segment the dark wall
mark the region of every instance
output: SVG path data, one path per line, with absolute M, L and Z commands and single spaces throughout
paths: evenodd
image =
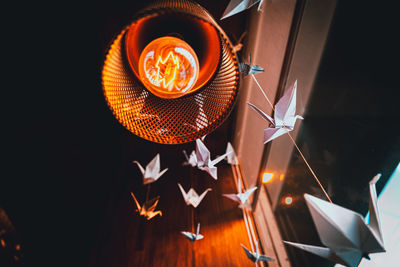
M 113 38 L 129 23 L 132 15 L 150 1 L 91 1 L 75 1 L 53 2 L 42 2 L 18 3 L 4 7 L 2 12 L 7 13 L 2 41 L 2 65 L 6 69 L 2 76 L 3 107 L 2 130 L 5 134 L 2 149 L 5 159 L 0 185 L 0 204 L 7 212 L 21 238 L 25 265 L 30 266 L 88 266 L 92 249 L 95 245 L 97 232 L 105 214 L 108 201 L 121 183 L 120 169 L 126 168 L 126 144 L 134 144 L 139 149 L 149 149 L 156 151 L 153 144 L 132 135 L 117 122 L 108 108 L 101 89 L 101 70 L 106 51 Z M 228 1 L 198 1 L 216 17 L 220 17 Z M 236 20 L 225 21 L 221 25 L 238 38 L 245 24 L 241 23 L 243 16 L 238 16 Z

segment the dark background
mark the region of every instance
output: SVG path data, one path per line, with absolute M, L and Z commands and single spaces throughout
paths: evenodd
M 133 135 L 120 125 L 107 106 L 101 87 L 101 69 L 109 45 L 125 26 L 129 24 L 134 14 L 151 1 L 73 2 L 60 2 L 44 2 L 17 3 L 3 8 L 3 13 L 8 13 L 3 34 L 3 65 L 7 71 L 3 75 L 3 129 L 6 134 L 3 140 L 4 167 L 0 185 L 0 205 L 5 209 L 19 236 L 24 257 L 21 263 L 27 266 L 88 266 L 112 195 L 116 193 L 128 177 L 121 177 L 121 170 L 132 164 L 127 161 L 128 147 L 154 151 L 158 149 L 171 150 L 171 146 L 156 145 Z M 246 25 L 243 14 L 221 23 L 233 40 L 239 37 Z M 210 10 L 215 17 L 221 17 L 228 1 L 197 1 Z
M 88 266 L 92 250 L 111 194 L 119 186 L 118 173 L 125 140 L 137 144 L 141 147 L 153 146 L 150 142 L 137 138 L 124 129 L 114 118 L 107 106 L 102 93 L 100 75 L 105 53 L 110 42 L 130 20 L 131 15 L 145 5 L 147 1 L 77 2 L 66 1 L 62 2 L 40 2 L 18 3 L 2 7 L 2 101 L 3 163 L 0 187 L 0 204 L 7 212 L 20 238 L 26 266 Z M 342 94 L 334 112 L 343 116 L 331 118 L 329 125 L 317 129 L 326 130 L 327 142 L 332 138 L 347 138 L 329 135 L 329 126 L 346 127 L 353 133 L 354 123 L 347 124 L 340 119 L 352 115 L 365 122 L 360 126 L 364 132 L 384 133 L 377 138 L 373 135 L 364 141 L 376 149 L 393 149 L 390 140 L 398 140 L 399 125 L 398 98 L 398 33 L 397 10 L 392 1 L 343 1 L 339 2 L 320 73 L 315 85 L 314 99 L 321 99 L 320 104 L 310 111 L 310 116 L 323 118 L 332 113 L 323 102 L 330 100 L 330 95 L 339 96 L 332 88 L 347 84 L 353 89 Z M 232 36 L 238 38 L 246 25 L 244 21 L 249 13 L 243 13 L 223 22 L 221 26 Z M 216 17 L 220 17 L 229 1 L 198 1 Z M 360 147 L 351 150 L 352 160 L 360 166 L 369 154 Z M 398 161 L 399 149 L 397 144 L 394 156 Z M 370 177 L 361 172 L 359 177 Z M 349 102 L 357 97 L 357 103 Z M 386 154 L 381 152 L 380 157 L 384 158 Z

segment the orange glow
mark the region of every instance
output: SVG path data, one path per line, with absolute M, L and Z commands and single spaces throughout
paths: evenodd
M 17 244 L 15 248 L 18 252 L 20 249 L 21 248 L 19 244 Z
M 262 181 L 263 183 L 267 183 L 271 181 L 274 176 L 274 173 L 264 172 L 263 174 Z
M 3 240 L 5 239 L 2 239 L 0 240 L 2 247 L 5 247 L 6 245 L 5 241 Z
M 279 179 L 280 181 L 284 180 L 284 174 L 281 174 L 279 177 Z
M 140 79 L 146 88 L 155 95 L 164 98 L 176 98 L 189 93 L 196 83 L 199 73 L 199 62 L 196 54 L 192 48 L 185 42 L 179 38 L 167 36 L 155 39 L 146 46 L 141 53 L 139 61 L 139 73 Z
M 284 203 L 287 205 L 291 205 L 293 202 L 293 198 L 290 196 L 286 196 L 284 199 Z
M 179 59 L 176 55 L 175 57 L 172 51 L 170 51 L 166 59 L 162 60 L 161 56 L 159 56 L 156 65 L 157 70 L 156 81 L 157 85 L 162 83 L 163 88 L 168 88 L 170 84 L 176 80 L 176 75 L 177 71 L 179 68 Z M 160 75 L 160 68 L 162 68 L 162 66 L 166 66 L 164 72 L 163 70 L 164 75 Z M 168 62 L 169 60 L 171 61 L 172 59 L 172 62 Z M 159 66 L 162 65 L 161 67 Z

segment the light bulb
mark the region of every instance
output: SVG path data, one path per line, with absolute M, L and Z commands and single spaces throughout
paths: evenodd
M 189 44 L 178 38 L 168 36 L 155 39 L 146 46 L 141 53 L 139 60 L 139 76 L 144 86 L 155 95 L 164 98 L 176 98 L 192 92 L 191 90 L 195 86 L 199 73 L 199 62 L 196 54 Z

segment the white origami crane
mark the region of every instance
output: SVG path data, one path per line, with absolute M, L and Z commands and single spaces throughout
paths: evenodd
M 146 167 L 146 169 L 144 169 L 138 161 L 134 161 L 132 162 L 137 164 L 143 176 L 143 184 L 149 184 L 154 182 L 158 180 L 168 169 L 169 168 L 167 168 L 160 172 L 160 157 L 158 153 Z
M 238 165 L 239 163 L 238 159 L 234 150 L 233 147 L 230 142 L 227 143 L 226 154 L 227 154 L 226 159 L 229 164 L 234 165 Z
M 240 204 L 239 206 L 240 208 L 244 208 L 251 209 L 251 208 L 250 204 L 246 203 L 246 202 L 252 193 L 254 193 L 257 188 L 258 187 L 254 187 L 250 189 L 243 193 L 241 193 L 241 183 L 239 179 L 238 180 L 238 193 L 236 194 L 224 194 L 222 195 Z
M 183 149 L 183 153 L 186 159 L 186 160 L 183 164 L 184 166 L 189 165 L 193 167 L 196 167 L 197 165 L 197 160 L 195 151 L 192 151 L 190 155 L 188 156 L 186 151 L 184 150 Z
M 251 54 L 249 54 L 249 63 L 241 62 L 239 65 L 239 69 L 242 74 L 243 72 L 245 76 L 249 75 L 250 74 L 256 74 L 262 72 L 264 72 L 264 69 L 261 67 L 257 65 L 251 65 Z
M 247 33 L 247 31 L 244 31 L 238 40 L 237 39 L 236 45 L 233 46 L 233 52 L 236 53 L 240 51 L 243 47 L 243 44 L 241 43 L 243 39 Z
M 220 156 L 213 160 L 211 160 L 210 152 L 204 144 L 200 139 L 196 139 L 196 150 L 195 152 L 197 164 L 196 164 L 199 169 L 208 172 L 216 181 L 217 179 L 217 168 L 215 165 L 224 159 L 229 153 L 225 153 L 224 155 Z
M 370 200 L 369 204 L 370 212 L 370 217 L 369 224 L 366 224 L 363 217 L 359 214 L 350 210 L 309 195 L 305 194 L 305 198 L 321 241 L 327 247 L 312 246 L 284 241 L 285 243 L 325 258 L 331 261 L 347 266 L 357 266 L 363 257 L 369 259 L 368 253 L 385 252 L 384 244 L 380 221 L 375 184 L 379 179 L 381 175 L 377 174 L 369 183 L 370 193 Z
M 258 241 L 256 241 L 256 251 L 254 252 L 249 251 L 242 243 L 241 245 L 245 252 L 248 258 L 255 263 L 256 263 L 259 261 L 274 261 L 274 259 L 260 254 L 258 246 Z
M 274 126 L 269 128 L 264 129 L 264 144 L 294 129 L 294 126 L 297 119 L 303 119 L 303 116 L 295 115 L 296 109 L 296 102 L 297 80 L 293 86 L 289 88 L 275 106 L 274 119 L 273 119 L 258 108 L 254 105 L 250 103 L 246 103 L 264 118 Z
M 187 194 L 179 182 L 178 184 L 178 188 L 179 187 L 185 201 L 186 205 L 191 205 L 195 208 L 197 208 L 197 207 L 203 199 L 208 192 L 212 190 L 211 188 L 206 189 L 203 193 L 199 196 L 196 191 L 192 188 L 187 192 Z
M 260 11 L 263 0 L 231 0 L 226 9 L 221 19 L 221 20 L 243 11 L 250 8 L 254 5 L 258 3 L 259 3 L 258 7 L 258 11 Z
M 198 223 L 196 233 L 193 233 L 184 231 L 180 232 L 191 241 L 189 242 L 194 242 L 194 241 L 202 239 L 204 236 L 200 234 L 199 235 L 200 229 L 200 223 Z
M 138 214 L 147 218 L 148 221 L 157 215 L 158 215 L 162 216 L 162 212 L 160 210 L 156 211 L 155 210 L 159 200 L 159 196 L 157 196 L 157 197 L 147 201 L 141 207 L 139 203 L 132 192 L 131 191 L 131 195 L 135 202 L 137 209 L 136 211 L 140 213 Z

